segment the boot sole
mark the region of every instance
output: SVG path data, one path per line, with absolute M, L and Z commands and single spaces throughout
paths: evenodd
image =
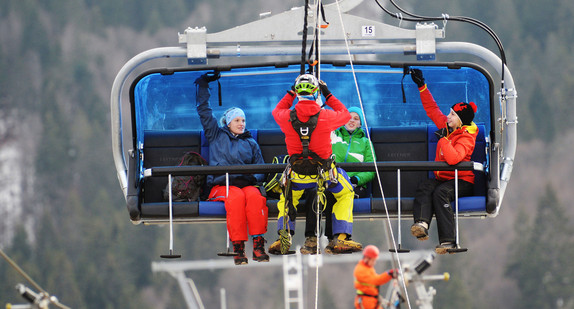
M 242 258 L 244 259 L 235 259 L 234 261 L 235 265 L 244 265 L 248 264 L 248 259 L 246 258 Z
M 423 241 L 429 239 L 428 233 L 427 232 L 424 227 L 414 224 L 411 228 L 411 232 L 412 236 L 416 237 L 418 240 Z
M 437 248 L 436 247 L 435 252 L 438 254 L 442 255 L 447 253 L 448 248 Z
M 349 249 L 339 249 L 335 248 L 334 250 L 333 248 L 332 254 L 353 254 L 351 253 L 356 252 L 358 251 L 354 251 Z
M 355 252 L 362 251 L 363 249 L 362 245 L 357 243 L 356 244 L 347 242 L 342 242 L 338 244 L 335 244 L 333 248 L 336 250 L 338 249 L 347 250 L 352 250 Z
M 259 262 L 269 262 L 269 256 L 262 256 L 258 257 L 253 257 L 253 260 Z
M 269 247 L 268 251 L 270 254 L 277 255 L 281 255 L 281 247 L 280 243 L 276 241 Z
M 317 254 L 318 251 L 316 246 L 315 248 L 309 247 L 303 247 L 300 249 L 300 253 L 306 255 L 312 255 Z M 320 254 L 320 249 L 319 252 Z
M 453 246 L 451 247 L 439 247 L 435 248 L 435 252 L 438 254 L 439 254 L 443 255 L 447 253 L 453 254 L 456 252 L 448 252 L 449 249 L 454 249 L 457 247 Z
M 341 254 L 349 253 L 358 252 L 362 251 L 362 246 L 358 246 L 340 245 L 335 245 L 332 250 L 334 253 Z
M 272 250 L 270 247 L 269 252 L 269 254 L 276 255 L 287 255 L 294 254 L 297 253 L 293 250 L 289 250 L 284 254 L 282 254 L 280 250 Z

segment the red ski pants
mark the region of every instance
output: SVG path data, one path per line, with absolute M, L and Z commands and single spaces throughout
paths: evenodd
M 226 212 L 227 227 L 231 241 L 248 241 L 248 233 L 247 229 L 249 228 L 249 235 L 265 234 L 267 232 L 268 216 L 268 209 L 266 205 L 266 198 L 262 196 L 258 188 L 251 186 L 241 188 L 233 186 L 229 186 L 229 192 L 226 199 L 226 186 L 215 185 L 212 189 L 209 196 L 209 200 L 216 201 L 224 201 Z

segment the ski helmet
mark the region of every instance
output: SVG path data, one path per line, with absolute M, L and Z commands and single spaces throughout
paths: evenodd
M 310 74 L 302 74 L 296 79 L 294 88 L 298 95 L 310 95 L 315 93 L 318 89 L 319 84 L 317 79 L 314 75 Z
M 376 246 L 372 245 L 369 245 L 365 247 L 363 251 L 363 255 L 366 257 L 374 259 L 377 259 L 379 255 L 379 250 Z

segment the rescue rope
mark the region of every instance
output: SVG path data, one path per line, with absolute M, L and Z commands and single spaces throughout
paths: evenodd
M 308 10 L 309 0 L 305 0 L 304 11 L 303 29 L 302 34 L 302 49 L 301 58 L 300 75 L 304 74 L 305 72 L 306 52 L 307 32 L 307 26 L 308 26 L 307 22 Z
M 282 255 L 287 254 L 292 243 L 292 238 L 289 223 L 288 225 L 290 208 L 292 203 L 290 171 L 289 164 L 285 170 L 289 170 L 286 174 L 282 175 L 285 177 L 286 185 L 284 185 L 285 190 L 284 193 L 285 198 L 283 216 L 283 228 L 279 231 L 280 239 L 280 250 Z
M 319 177 L 317 183 L 316 206 L 316 233 L 315 233 L 317 241 L 316 248 L 316 258 L 319 259 L 320 249 L 320 229 L 321 215 L 326 203 L 325 189 L 326 185 L 323 168 L 319 168 Z M 315 309 L 319 308 L 318 307 L 319 269 L 320 262 L 316 261 L 315 274 Z M 323 207 L 319 206 L 323 205 Z
M 365 114 L 363 103 L 355 71 L 348 41 L 342 17 L 341 9 L 339 5 L 339 0 L 335 1 L 337 8 L 346 48 L 352 73 L 363 118 L 365 127 L 365 132 L 370 144 L 372 145 L 370 134 L 368 129 L 367 118 Z M 373 162 L 375 169 L 376 176 L 381 194 L 385 211 L 387 223 L 387 231 L 390 235 L 393 243 L 393 248 L 397 248 L 391 222 L 388 208 L 386 202 L 379 171 L 376 163 Z M 403 267 L 397 250 L 395 250 L 394 257 L 400 270 L 400 275 L 401 281 L 406 297 L 408 308 L 410 309 L 411 307 L 406 286 L 406 281 L 402 273 Z M 375 158 L 374 149 L 370 147 L 373 158 Z
M 317 259 L 319 252 L 320 220 L 320 213 L 319 206 L 321 202 L 325 205 L 325 192 L 324 194 L 325 187 L 325 183 L 322 168 L 319 168 L 319 175 L 317 183 L 317 210 L 316 214 L 317 220 L 316 232 L 317 240 Z M 321 0 L 316 0 L 315 3 L 316 9 L 316 13 L 314 14 L 315 22 L 315 35 L 314 44 L 316 52 L 317 61 L 315 69 L 315 75 L 317 78 L 317 80 L 321 80 L 320 75 L 320 36 L 321 34 L 318 26 L 320 22 L 318 17 L 319 15 L 319 9 L 322 5 Z M 319 263 L 317 262 L 315 266 L 315 309 L 318 309 L 319 279 Z M 320 93 L 317 98 L 319 101 L 320 97 Z

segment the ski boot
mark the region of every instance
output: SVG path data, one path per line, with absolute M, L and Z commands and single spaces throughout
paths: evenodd
M 248 264 L 248 260 L 246 256 L 245 255 L 245 242 L 243 241 L 233 241 L 233 249 L 236 254 L 237 252 L 237 255 L 233 257 L 235 265 L 239 265 Z
M 427 223 L 423 221 L 418 221 L 411 226 L 411 234 L 417 238 L 418 240 L 423 241 L 429 239 L 428 230 L 428 223 Z
M 253 253 L 252 257 L 254 261 L 261 262 L 267 262 L 269 261 L 269 257 L 265 252 L 264 243 L 265 245 L 265 240 L 262 236 L 258 236 L 254 238 L 253 239 Z
M 453 242 L 443 242 L 436 246 L 435 251 L 438 254 L 455 253 L 453 252 L 448 252 L 449 249 L 455 249 L 456 247 L 455 243 Z
M 330 244 L 332 248 L 331 250 L 333 254 L 350 253 L 355 252 L 362 251 L 363 247 L 360 243 L 351 240 L 350 235 L 344 234 L 346 233 L 342 233 L 332 240 Z
M 318 253 L 317 246 L 318 246 L 317 241 L 317 237 L 315 236 L 308 236 L 305 241 L 304 246 L 300 248 L 301 255 L 302 254 L 308 255 L 311 254 L 316 254 Z

